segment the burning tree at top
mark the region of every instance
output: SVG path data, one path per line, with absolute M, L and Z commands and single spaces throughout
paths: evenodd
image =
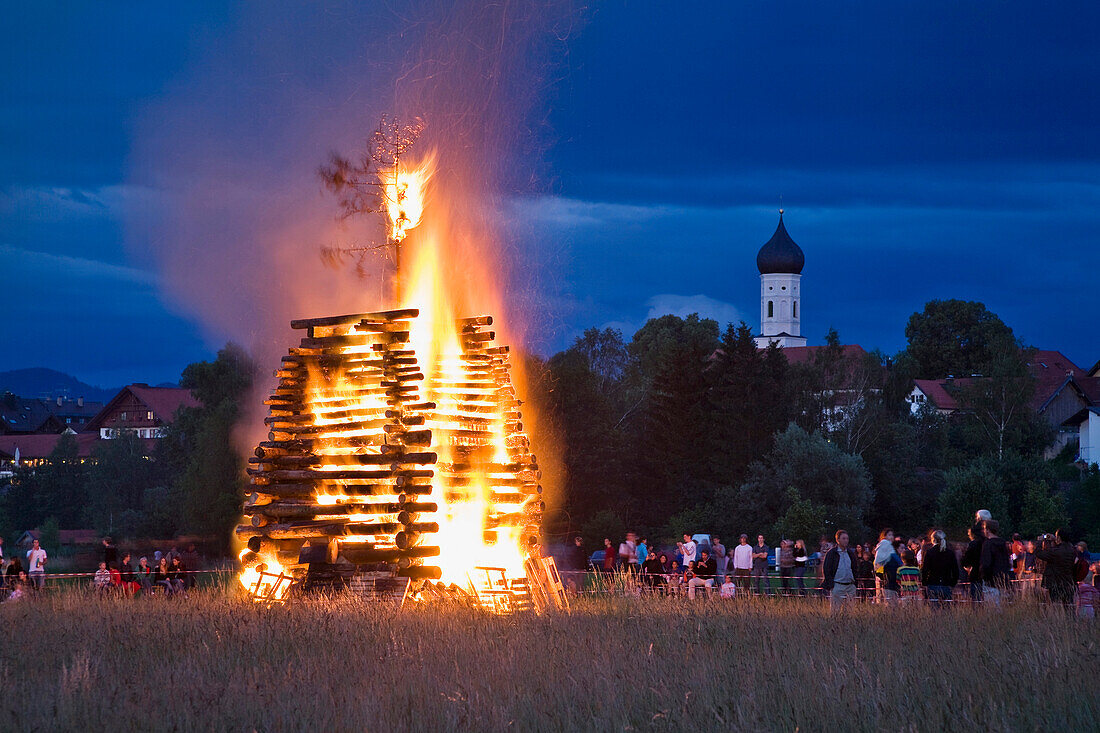
M 244 508 L 248 519 L 236 531 L 248 547 L 241 553 L 242 583 L 258 597 L 281 598 L 293 583 L 340 585 L 350 575 L 373 569 L 410 579 L 421 594 L 449 587 L 499 606 L 500 599 L 532 597 L 537 606 L 563 604 L 553 563 L 537 556 L 542 503 L 539 468 L 523 426 L 517 394 L 510 378 L 509 347 L 496 344 L 492 316 L 461 317 L 454 309 L 450 292 L 432 247 L 422 247 L 406 273 L 401 267 L 401 242 L 420 221 L 436 160 L 432 152 L 412 166 L 404 158 L 422 130 L 422 123 L 401 127 L 385 119 L 358 165 L 336 155 L 321 176 L 339 196 L 344 215 L 383 211 L 388 221 L 386 243 L 361 245 L 326 254 L 336 258 L 390 250 L 396 268 L 395 287 L 400 309 L 305 319 L 290 324 L 306 333 L 274 372 L 280 381 L 269 398 L 268 439 L 257 446 L 249 468 L 253 489 Z

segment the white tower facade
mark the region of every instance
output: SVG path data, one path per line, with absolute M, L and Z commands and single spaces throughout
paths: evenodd
M 780 219 L 776 232 L 758 253 L 757 260 L 761 283 L 761 298 L 760 335 L 755 338 L 758 348 L 765 348 L 772 342 L 781 347 L 805 346 L 807 341 L 801 334 L 801 274 L 804 264 L 804 253 L 788 235 L 783 222 L 783 211 L 780 209 Z

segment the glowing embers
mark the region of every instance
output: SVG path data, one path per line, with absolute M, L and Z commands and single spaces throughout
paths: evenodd
M 302 580 L 301 589 L 347 587 L 365 572 L 387 572 L 413 580 L 412 599 L 429 589 L 456 588 L 476 599 L 484 583 L 477 568 L 500 568 L 511 593 L 527 588 L 525 562 L 536 547 L 542 503 L 538 468 L 520 419 L 519 405 L 510 381 L 507 347 L 492 346 L 491 317 L 447 322 L 449 337 L 435 338 L 421 331 L 441 324 L 418 322 L 416 309 L 295 321 L 292 326 L 308 332 L 276 373 L 280 381 L 270 398 L 269 434 L 250 461 L 253 490 L 245 509 L 249 519 L 236 530 L 249 547 L 242 555 L 242 583 L 259 591 L 274 585 L 258 583 L 258 572 Z M 422 344 L 422 355 L 409 344 Z

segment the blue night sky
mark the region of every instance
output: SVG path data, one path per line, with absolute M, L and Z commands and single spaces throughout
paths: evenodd
M 513 145 L 515 168 L 534 172 L 535 183 L 503 189 L 497 205 L 522 262 L 510 286 L 527 314 L 531 347 L 550 354 L 589 326 L 616 325 L 628 335 L 651 315 L 692 312 L 758 326 L 757 248 L 771 236 L 782 204 L 788 231 L 806 253 L 803 287 L 804 334 L 817 344 L 831 325 L 848 341 L 893 352 L 903 347 L 905 320 L 931 298 L 981 299 L 1031 345 L 1060 350 L 1086 369 L 1099 358 L 1100 301 L 1095 296 L 1100 216 L 1100 7 L 1094 3 L 662 3 L 617 1 L 577 10 L 546 61 L 529 114 L 534 145 Z M 423 2 L 361 12 L 354 3 L 328 2 L 308 8 L 191 2 L 166 8 L 27 3 L 5 10 L 0 29 L 0 330 L 0 370 L 46 365 L 99 385 L 176 380 L 184 364 L 211 356 L 230 337 L 251 346 L 277 340 L 285 315 L 257 304 L 242 272 L 257 250 L 233 251 L 303 197 L 316 209 L 317 187 L 311 173 L 328 149 L 355 144 L 347 124 L 377 118 L 416 12 L 426 12 Z

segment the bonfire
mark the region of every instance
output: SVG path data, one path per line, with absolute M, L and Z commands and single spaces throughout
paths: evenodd
M 248 463 L 252 487 L 237 534 L 247 547 L 241 552 L 241 583 L 258 600 L 277 603 L 310 590 L 364 590 L 418 600 L 465 598 L 496 611 L 565 607 L 565 597 L 552 559 L 539 557 L 539 531 L 543 504 L 539 468 L 523 426 L 520 403 L 510 375 L 509 346 L 497 344 L 491 315 L 458 316 L 431 249 L 422 250 L 407 275 L 398 268 L 393 277 L 400 307 L 386 311 L 293 320 L 291 327 L 306 332 L 297 346 L 291 347 L 275 374 L 279 383 L 267 400 L 269 433 Z M 399 263 L 400 242 L 421 221 L 436 156 L 433 152 L 411 169 L 394 155 L 377 176 L 388 221 L 388 243 Z

